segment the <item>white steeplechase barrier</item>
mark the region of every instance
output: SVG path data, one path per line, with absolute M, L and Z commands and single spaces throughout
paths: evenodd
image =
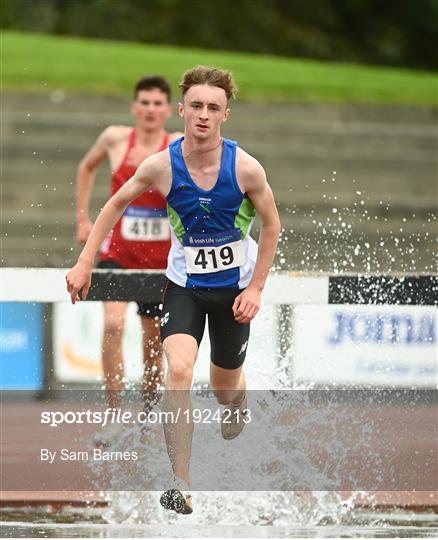
M 290 272 L 270 274 L 263 295 L 263 309 L 254 322 L 251 341 L 252 355 L 258 358 L 257 383 L 266 386 L 271 382 L 261 383 L 260 372 L 281 366 L 292 383 L 336 384 L 340 385 L 357 384 L 436 387 L 436 307 L 438 303 L 438 275 L 314 275 Z M 94 380 L 99 372 L 100 325 L 101 310 L 87 302 L 71 307 L 65 279 L 67 269 L 53 268 L 2 268 L 0 272 L 1 302 L 36 303 L 43 304 L 44 329 L 42 338 L 44 357 L 44 389 L 48 391 L 57 387 L 60 382 L 88 382 Z M 111 300 L 161 302 L 165 277 L 163 271 L 111 270 L 94 270 L 88 301 Z M 131 344 L 137 341 L 140 328 L 132 309 L 127 324 L 130 328 L 125 357 L 141 356 L 141 348 Z M 2 344 L 10 348 L 27 340 L 24 335 L 9 333 L 2 335 Z M 137 368 L 127 369 L 127 375 L 137 381 L 141 364 L 138 360 Z M 208 362 L 203 362 L 200 378 L 205 381 L 208 375 Z M 205 339 L 199 355 L 207 355 L 208 343 Z M 92 343 L 89 349 L 84 348 L 86 340 Z M 68 361 L 61 360 L 64 354 Z
M 354 275 L 350 274 L 328 275 L 316 275 L 294 272 L 278 272 L 269 276 L 263 295 L 263 302 L 278 304 L 363 304 L 438 305 L 438 274 L 396 275 Z M 67 269 L 51 268 L 0 268 L 1 294 L 1 301 L 34 302 L 60 302 L 69 300 L 65 280 Z M 120 270 L 94 270 L 92 285 L 88 300 L 114 300 L 125 301 L 142 300 L 146 295 L 149 301 L 160 301 L 162 288 L 165 279 L 164 271 Z

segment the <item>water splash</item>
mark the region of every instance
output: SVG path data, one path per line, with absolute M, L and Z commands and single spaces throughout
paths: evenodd
M 363 187 L 351 194 L 351 199 L 345 204 L 338 204 L 339 193 L 333 181 L 328 183 L 323 179 L 324 193 L 314 194 L 314 204 L 307 206 L 292 204 L 280 208 L 283 226 L 274 270 L 292 270 L 321 273 L 349 273 L 433 272 L 437 269 L 438 256 L 434 249 L 435 236 L 432 232 L 437 222 L 437 214 L 434 201 L 430 208 L 408 209 L 394 206 L 391 200 L 374 200 Z

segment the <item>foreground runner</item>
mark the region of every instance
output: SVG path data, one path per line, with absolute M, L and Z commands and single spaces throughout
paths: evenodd
M 169 363 L 163 411 L 191 410 L 190 390 L 195 362 L 208 313 L 211 348 L 211 385 L 219 402 L 225 406 L 224 415 L 231 423 L 221 422 L 223 438 L 232 439 L 240 433 L 244 425 L 242 416 L 246 408 L 245 379 L 242 369 L 248 343 L 250 322 L 258 312 L 263 288 L 274 258 L 280 229 L 278 212 L 262 166 L 232 141 L 221 138 L 221 126 L 229 116 L 229 100 L 235 96 L 236 88 L 231 74 L 223 70 L 199 66 L 186 72 L 180 86 L 184 98 L 178 109 L 185 123 L 185 136 L 171 144 L 168 149 L 145 160 L 131 179 L 110 199 L 101 212 L 75 267 L 67 275 L 67 287 L 73 303 L 86 297 L 90 287 L 93 261 L 100 244 L 122 214 L 128 204 L 152 185 L 167 197 L 172 244 L 166 273 L 168 280 L 164 295 L 161 328 L 164 349 Z M 175 478 L 173 489 L 166 491 L 160 499 L 162 505 L 179 513 L 192 513 L 189 470 L 193 424 L 184 421 L 164 425 L 167 448 Z M 261 219 L 259 249 L 248 233 L 257 210 Z
M 168 147 L 169 142 L 179 137 L 179 133 L 168 134 L 163 127 L 171 112 L 171 92 L 169 83 L 161 76 L 149 76 L 141 79 L 135 85 L 131 112 L 135 119 L 135 127 L 112 125 L 104 130 L 82 160 L 78 168 L 77 183 L 77 241 L 85 244 L 92 226 L 88 210 L 95 174 L 106 157 L 109 161 L 112 171 L 111 194 L 115 193 L 135 172 L 139 164 L 147 157 Z M 108 235 L 100 248 L 98 268 L 111 269 L 125 268 L 136 269 L 166 269 L 168 252 L 170 247 L 170 233 L 167 219 L 166 200 L 159 190 L 148 190 L 129 205 L 122 218 Z M 105 384 L 110 408 L 120 406 L 120 396 L 124 386 L 124 371 L 122 353 L 122 342 L 127 302 L 104 302 L 104 329 L 102 355 Z M 146 406 L 154 397 L 156 391 L 163 382 L 162 354 L 158 320 L 160 313 L 158 305 L 145 301 L 137 303 L 142 326 L 144 366 L 143 384 Z

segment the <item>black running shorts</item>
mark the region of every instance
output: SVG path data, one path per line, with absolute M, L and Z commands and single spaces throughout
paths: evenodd
M 161 317 L 161 310 L 160 308 L 161 304 L 151 303 L 138 301 L 137 303 L 138 307 L 137 311 L 138 315 L 152 318 Z M 114 261 L 110 260 L 106 260 L 102 261 L 99 261 L 97 265 L 98 269 L 124 269 L 121 265 Z
M 163 296 L 163 305 L 161 321 L 161 336 L 162 342 L 168 336 L 179 333 L 188 334 L 194 337 L 199 345 L 202 339 L 205 327 L 206 315 L 208 315 L 209 332 L 211 347 L 211 361 L 217 366 L 227 369 L 235 369 L 240 367 L 245 359 L 250 331 L 250 323 L 244 324 L 235 321 L 232 308 L 235 298 L 243 291 L 234 289 L 199 289 L 185 288 L 167 280 Z

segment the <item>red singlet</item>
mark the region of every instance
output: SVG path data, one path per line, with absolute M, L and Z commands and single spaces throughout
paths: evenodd
M 152 188 L 135 199 L 125 210 L 124 214 L 102 244 L 100 251 L 100 260 L 109 261 L 114 261 L 124 268 L 141 269 L 166 269 L 168 252 L 170 248 L 170 231 L 167 218 L 167 206 L 165 198 L 158 190 Z M 135 145 L 136 135 L 135 127 L 130 134 L 127 151 L 118 170 L 112 175 L 111 196 L 130 178 L 134 175 L 137 167 L 129 163 L 130 154 Z M 167 148 L 171 137 L 166 133 L 158 152 Z

